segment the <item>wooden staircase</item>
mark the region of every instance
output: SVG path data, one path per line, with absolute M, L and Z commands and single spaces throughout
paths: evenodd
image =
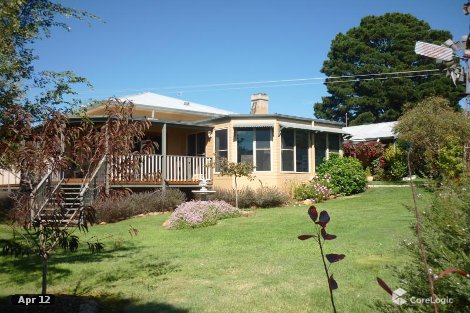
M 91 205 L 98 196 L 106 180 L 106 159 L 104 156 L 88 179 L 64 179 L 63 173 L 56 175 L 59 179 L 52 179 L 54 172 L 49 172 L 31 194 L 32 200 L 32 210 L 31 217 L 32 221 L 38 220 L 42 223 L 60 227 L 80 225 L 82 216 L 82 210 L 87 206 Z
M 58 197 L 50 199 L 42 211 L 41 216 L 41 221 L 54 224 L 56 226 L 66 226 L 64 225 L 75 226 L 78 224 L 79 212 L 83 205 L 83 196 L 80 195 L 83 185 L 79 182 L 75 182 L 71 183 L 67 182 L 62 182 L 57 191 Z

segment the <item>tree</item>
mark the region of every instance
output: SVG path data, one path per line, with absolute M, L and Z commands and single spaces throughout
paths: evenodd
M 431 29 L 429 24 L 409 14 L 395 13 L 388 13 L 381 16 L 367 16 L 362 19 L 360 25 L 351 29 L 345 34 L 339 33 L 332 42 L 328 58 L 323 64 L 321 72 L 328 76 L 326 84 L 327 89 L 331 96 L 323 97 L 321 103 L 314 104 L 314 109 L 316 117 L 344 121 L 347 113 L 352 125 L 384 121 L 394 121 L 402 114 L 404 104 L 408 102 L 416 102 L 430 96 L 442 96 L 448 98 L 452 107 L 457 109 L 459 100 L 464 96 L 464 86 L 455 87 L 450 79 L 442 75 L 423 75 L 423 73 L 399 74 L 377 76 L 377 74 L 410 71 L 431 70 L 439 68 L 435 60 L 415 54 L 414 47 L 416 41 L 422 41 L 439 44 L 452 37 L 448 31 Z M 350 78 L 334 78 L 339 76 L 353 76 Z
M 244 162 L 239 163 L 235 162 L 230 162 L 225 158 L 221 158 L 217 160 L 216 166 L 219 171 L 221 176 L 229 176 L 234 177 L 235 191 L 235 206 L 238 210 L 238 189 L 237 178 L 243 177 L 247 177 L 249 180 L 253 180 L 254 178 L 252 175 L 255 166 L 252 164 Z
M 453 110 L 449 101 L 440 97 L 431 97 L 420 102 L 413 108 L 405 112 L 393 130 L 398 134 L 398 139 L 411 145 L 412 153 L 412 163 L 414 170 L 436 179 L 440 179 L 444 177 L 456 177 L 463 169 L 463 160 L 464 144 L 470 140 L 470 121 L 469 116 L 462 112 L 457 112 Z
M 37 58 L 31 45 L 38 40 L 50 36 L 51 28 L 58 27 L 69 31 L 67 24 L 59 21 L 59 16 L 71 17 L 80 20 L 95 19 L 95 16 L 86 12 L 69 8 L 48 0 L 9 0 L 0 2 L 0 118 L 0 127 L 4 121 L 5 111 L 16 106 L 20 106 L 38 121 L 53 110 L 68 108 L 77 102 L 73 100 L 67 101 L 65 96 L 75 94 L 70 85 L 77 83 L 89 84 L 86 79 L 76 75 L 70 71 L 58 72 L 50 71 L 36 72 L 32 62 Z M 35 96 L 30 96 L 29 91 L 33 89 L 41 91 Z
M 80 242 L 78 236 L 74 235 L 75 230 L 88 231 L 88 226 L 96 221 L 91 201 L 87 201 L 78 210 L 74 219 L 67 216 L 59 186 L 61 180 L 47 173 L 61 173 L 72 165 L 77 165 L 84 175 L 81 196 L 85 199 L 93 198 L 96 194 L 103 194 L 108 178 L 106 172 L 106 162 L 118 156 L 131 154 L 135 140 L 141 139 L 150 125 L 148 121 L 132 121 L 133 103 L 112 99 L 106 105 L 107 120 L 101 125 L 94 124 L 85 117 L 74 125 L 62 112 L 55 112 L 38 127 L 32 128 L 32 115 L 23 113 L 21 123 L 4 124 L 6 139 L 0 147 L 0 154 L 14 168 L 19 168 L 27 174 L 23 180 L 30 192 L 34 187 L 39 192 L 21 193 L 15 198 L 15 208 L 11 214 L 14 239 L 0 241 L 3 253 L 18 256 L 32 253 L 40 256 L 42 263 L 42 293 L 46 294 L 48 265 L 51 254 L 59 247 L 73 252 L 77 250 Z M 114 170 L 123 172 L 130 171 L 136 165 L 131 162 L 123 162 L 115 165 L 120 167 Z M 92 252 L 100 251 L 105 247 L 98 240 L 86 242 Z M 42 177 L 50 177 L 51 184 L 37 184 Z M 7 121 L 16 121 L 15 116 L 8 116 Z M 22 110 L 14 107 L 10 110 L 16 113 Z

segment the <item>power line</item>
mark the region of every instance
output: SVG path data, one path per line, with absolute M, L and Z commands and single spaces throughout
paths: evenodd
M 441 73 L 435 73 L 441 70 L 438 69 L 430 69 L 428 70 L 398 71 L 394 72 L 351 75 L 347 75 L 324 77 L 316 77 L 292 79 L 257 81 L 243 82 L 206 84 L 164 87 L 152 87 L 146 88 L 113 90 L 114 93 L 145 91 L 153 90 L 173 94 L 218 91 L 237 90 L 261 88 L 270 88 L 296 86 L 311 85 L 328 84 L 345 83 L 362 81 L 394 79 L 403 78 L 424 77 L 442 75 Z M 97 91 L 103 93 L 108 92 L 105 90 Z M 229 87 L 227 88 L 218 88 L 214 89 L 213 87 Z M 414 75 L 400 75 L 402 74 L 416 74 Z
M 207 92 L 218 91 L 241 90 L 246 89 L 273 88 L 280 87 L 301 86 L 310 85 L 331 84 L 348 83 L 355 82 L 377 80 L 383 80 L 403 78 L 426 77 L 432 76 L 436 76 L 443 75 L 440 73 L 436 73 L 432 74 L 410 75 L 402 76 L 380 77 L 370 78 L 354 79 L 342 80 L 328 81 L 316 82 L 294 83 L 286 84 L 264 85 L 238 87 L 225 88 L 209 89 L 182 90 L 169 92 L 170 94 L 189 93 Z
M 427 70 L 402 71 L 383 73 L 362 74 L 354 75 L 346 75 L 326 77 L 314 77 L 308 78 L 288 79 L 278 80 L 256 81 L 246 82 L 224 83 L 205 84 L 195 85 L 178 86 L 166 87 L 161 87 L 147 88 L 150 89 L 161 89 L 159 90 L 168 89 L 187 89 L 196 88 L 213 87 L 217 87 L 233 85 L 249 85 L 253 84 L 274 83 L 278 83 L 293 82 L 314 80 L 337 79 L 345 78 L 362 77 L 374 76 L 391 75 L 401 74 L 416 73 L 432 72 L 441 71 L 438 69 L 431 69 Z

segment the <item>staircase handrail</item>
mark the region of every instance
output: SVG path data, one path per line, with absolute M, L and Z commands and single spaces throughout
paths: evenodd
M 86 191 L 89 189 L 90 183 L 91 182 L 95 180 L 96 176 L 103 165 L 107 158 L 107 156 L 104 156 L 97 165 L 95 169 L 89 179 L 86 183 L 82 188 L 79 195 L 79 198 L 83 197 Z
M 41 212 L 44 208 L 49 202 L 52 197 L 56 192 L 60 186 L 64 178 L 64 173 L 59 169 L 50 169 L 43 177 L 41 180 L 31 192 L 30 194 L 31 200 L 31 216 L 32 220 L 39 216 Z M 52 182 L 53 175 L 59 173 L 59 178 L 56 184 L 52 186 Z M 44 192 L 44 197 L 40 198 L 41 192 Z M 41 203 L 35 203 L 39 201 L 38 200 L 43 202 Z

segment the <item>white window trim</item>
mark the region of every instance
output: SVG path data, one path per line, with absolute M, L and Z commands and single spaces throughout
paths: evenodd
M 227 160 L 230 161 L 230 140 L 229 142 L 230 135 L 230 131 L 228 127 L 224 128 L 218 128 L 213 130 L 213 136 L 214 140 L 213 145 L 214 157 L 214 161 L 215 161 L 217 157 L 216 144 L 216 131 L 225 130 L 227 130 Z M 214 167 L 214 174 L 220 174 L 220 171 L 216 171 L 215 165 Z M 221 150 L 224 151 L 226 150 Z
M 253 153 L 253 164 L 255 168 L 252 172 L 259 173 L 269 173 L 273 171 L 273 160 L 272 155 L 273 155 L 272 151 L 273 143 L 273 133 L 274 133 L 272 128 L 269 128 L 270 134 L 270 145 L 269 149 L 270 153 L 270 170 L 265 170 L 261 171 L 256 169 L 256 151 L 257 151 L 256 146 L 256 127 L 252 127 L 253 135 L 253 147 L 252 145 Z M 235 131 L 235 140 L 237 144 L 236 149 L 236 155 L 235 159 L 238 163 L 238 135 Z M 267 149 L 258 149 L 261 150 L 269 150 Z
M 282 146 L 282 133 L 281 131 L 280 142 L 280 158 L 279 167 L 280 173 L 293 173 L 306 174 L 310 173 L 311 169 L 311 163 L 310 165 L 311 159 L 312 143 L 310 134 L 307 136 L 308 142 L 308 171 L 303 172 L 305 171 L 299 172 L 297 170 L 297 159 L 296 161 L 297 155 L 297 140 L 296 142 L 297 134 L 298 129 L 293 129 L 294 133 L 294 148 L 292 149 L 283 149 Z M 293 164 L 294 170 L 292 171 L 283 171 L 282 168 L 282 151 L 284 150 L 293 151 Z

